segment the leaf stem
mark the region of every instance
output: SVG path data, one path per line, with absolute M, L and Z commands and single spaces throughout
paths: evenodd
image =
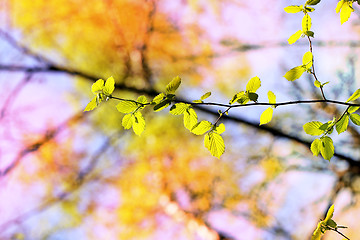
M 312 61 L 313 61 L 312 65 L 312 69 L 311 74 L 314 76 L 315 80 L 320 82 L 317 77 L 314 64 L 314 57 L 313 53 L 312 42 L 309 36 L 307 36 L 309 43 L 309 47 L 310 51 L 312 54 L 312 59 L 313 57 Z M 321 94 L 324 100 L 326 100 L 325 94 L 324 93 L 323 88 L 321 85 L 320 88 Z
M 348 240 L 350 240 L 350 238 L 349 238 L 339 231 L 338 232 L 337 228 L 333 228 L 329 226 L 327 226 L 330 230 L 334 231 L 341 235 L 343 237 L 347 239 Z

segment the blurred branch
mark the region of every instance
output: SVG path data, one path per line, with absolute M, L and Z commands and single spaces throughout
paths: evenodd
M 27 73 L 24 79 L 17 84 L 9 94 L 7 98 L 4 101 L 4 103 L 0 111 L 0 120 L 4 118 L 5 117 L 7 112 L 10 107 L 11 103 L 13 103 L 15 99 L 21 91 L 31 79 L 32 75 L 31 73 Z
M 12 219 L 0 224 L 0 233 L 6 231 L 11 225 L 18 224 L 45 210 L 60 202 L 65 200 L 83 185 L 87 176 L 93 171 L 99 161 L 102 154 L 104 154 L 111 145 L 110 142 L 118 137 L 118 133 L 116 133 L 106 139 L 90 159 L 87 165 L 81 170 L 79 172 L 74 182 L 70 188 L 63 191 L 55 196 L 48 199 L 44 201 L 38 206 Z M 94 179 L 98 178 L 95 175 Z M 60 129 L 62 127 L 57 127 Z
M 259 130 L 266 132 L 274 136 L 288 139 L 294 141 L 303 145 L 309 148 L 311 144 L 311 142 L 297 136 L 289 134 L 279 129 L 263 125 L 259 125 L 258 123 L 252 122 L 241 117 L 235 116 L 224 115 L 221 117 L 225 120 L 243 124 L 253 128 Z M 89 80 L 93 82 L 100 78 L 81 72 L 60 67 L 54 65 L 44 68 L 36 68 L 20 66 L 10 66 L 0 65 L 0 70 L 15 71 L 41 72 L 43 73 L 50 72 L 65 73 L 82 77 Z M 115 85 L 116 89 L 130 91 L 136 93 L 149 95 L 154 97 L 160 93 L 152 88 L 144 89 L 140 89 L 135 87 L 127 86 L 122 83 L 116 83 Z M 335 151 L 334 156 L 347 162 L 351 166 L 360 166 L 360 161 L 349 156 L 346 156 Z M 194 108 L 211 115 L 218 117 L 218 112 L 203 106 L 195 105 Z M 192 101 L 180 98 L 177 98 L 177 101 L 186 103 L 190 103 Z M 316 100 L 320 102 L 328 101 L 330 100 Z M 336 103 L 338 101 L 333 101 Z
M 0 178 L 4 177 L 6 175 L 10 172 L 18 165 L 22 158 L 31 153 L 36 151 L 45 144 L 52 140 L 53 139 L 63 130 L 71 124 L 80 120 L 84 118 L 84 116 L 88 113 L 79 112 L 55 128 L 47 130 L 42 139 L 35 142 L 29 145 L 24 149 L 18 153 L 17 157 L 13 160 L 11 164 L 7 166 L 4 170 L 0 171 Z
M 50 61 L 48 61 L 44 58 L 40 57 L 42 60 L 47 62 L 47 67 L 43 68 L 18 66 L 6 66 L 4 65 L 0 66 L 0 70 L 15 71 L 26 71 L 34 73 L 37 72 L 44 72 L 42 73 L 51 72 L 64 73 L 81 77 L 88 80 L 94 82 L 101 77 L 91 75 L 83 72 L 56 65 Z M 223 119 L 234 122 L 243 124 L 258 130 L 266 132 L 274 136 L 288 139 L 294 141 L 303 145 L 309 148 L 311 144 L 311 142 L 297 136 L 289 134 L 279 129 L 267 126 L 261 125 L 257 123 L 246 120 L 245 118 L 234 116 L 223 115 Z M 141 89 L 136 87 L 128 86 L 123 83 L 116 83 L 115 85 L 116 89 L 130 91 L 136 93 L 145 94 L 154 97 L 160 93 L 160 92 L 152 88 Z M 360 161 L 351 157 L 352 156 L 346 156 L 335 151 L 334 156 L 347 162 L 351 167 L 360 167 Z M 218 112 L 207 108 L 202 106 L 194 106 L 194 108 L 211 115 L 218 117 Z M 20 45 L 10 36 L 6 34 L 6 40 L 11 41 L 14 45 L 19 47 Z M 24 53 L 32 55 L 39 56 L 23 46 L 22 45 L 20 49 L 24 49 Z M 186 103 L 191 103 L 191 101 L 186 99 L 178 98 L 176 100 Z M 360 46 L 360 42 L 352 44 L 351 46 Z M 320 44 L 319 43 L 312 43 L 315 45 Z

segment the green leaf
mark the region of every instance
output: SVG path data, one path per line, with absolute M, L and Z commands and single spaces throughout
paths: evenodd
M 325 132 L 319 128 L 323 125 L 321 122 L 317 121 L 312 121 L 303 125 L 303 128 L 306 133 L 310 135 L 315 136 L 321 135 Z
M 302 6 L 292 5 L 284 8 L 285 12 L 290 13 L 296 13 L 302 11 L 303 6 L 302 8 Z
M 327 136 L 325 136 L 321 138 L 321 147 L 320 152 L 324 159 L 329 160 L 331 159 L 334 154 L 334 149 L 333 142 L 331 138 Z
M 322 0 L 307 0 L 305 4 L 306 5 L 316 5 Z
M 272 104 L 276 104 L 276 96 L 272 91 L 268 91 L 268 95 L 269 103 Z
M 222 123 L 220 124 L 215 128 L 214 132 L 218 133 L 219 134 L 223 134 L 221 133 L 225 132 L 225 125 Z
M 334 205 L 332 205 L 327 212 L 325 219 L 323 220 L 326 224 L 333 216 L 334 210 Z
M 346 114 L 336 123 L 336 130 L 338 133 L 339 134 L 347 130 L 348 125 L 349 121 L 349 116 L 350 115 Z
M 310 69 L 312 67 L 313 61 L 313 54 L 310 52 L 306 52 L 303 57 L 302 62 L 303 66 L 304 64 L 306 69 Z
M 171 102 L 171 100 L 167 99 L 164 100 L 154 106 L 154 111 L 157 112 L 162 110 L 169 106 Z
M 268 108 L 261 114 L 260 119 L 260 125 L 266 124 L 270 122 L 272 118 L 273 112 L 273 108 L 270 107 Z
M 336 228 L 337 226 L 336 222 L 334 220 L 330 219 L 327 221 L 327 225 L 333 228 Z
M 173 78 L 171 82 L 166 86 L 166 93 L 174 94 L 176 90 L 177 90 L 181 83 L 181 79 L 178 75 L 177 77 Z
M 247 94 L 249 99 L 252 101 L 257 102 L 258 98 L 258 94 L 252 92 L 248 92 Z
M 330 125 L 332 123 L 328 122 L 324 124 L 319 127 L 320 130 L 322 130 L 326 131 Z
M 313 153 L 313 156 L 318 156 L 320 152 L 321 146 L 321 140 L 319 139 L 315 139 L 312 143 L 310 148 L 312 153 Z
M 132 127 L 134 118 L 133 115 L 134 114 L 128 114 L 124 116 L 122 120 L 122 125 L 124 128 L 125 129 L 130 129 Z
M 259 78 L 259 77 L 256 76 L 256 77 L 251 78 L 247 84 L 246 86 L 246 90 L 247 92 L 251 92 L 255 93 L 260 87 L 261 86 L 261 82 Z
M 138 97 L 137 102 L 141 103 L 142 104 L 147 104 L 147 100 L 146 96 L 142 95 Z
M 105 85 L 103 89 L 103 93 L 106 95 L 111 95 L 115 88 L 115 82 L 113 77 L 110 77 L 106 80 Z
M 189 107 L 184 113 L 184 125 L 187 129 L 191 131 L 194 126 L 197 122 L 198 118 L 197 119 L 197 115 L 193 108 Z
M 310 14 L 305 14 L 302 20 L 302 31 L 305 32 L 310 31 L 311 25 L 311 19 L 309 15 Z
M 211 122 L 203 120 L 204 121 L 199 122 L 192 127 L 191 132 L 197 135 L 202 135 L 209 131 L 210 131 L 213 126 Z
M 200 99 L 202 100 L 206 100 L 205 99 L 211 96 L 211 92 L 209 92 L 205 93 L 204 95 L 202 95 Z
M 358 89 L 351 95 L 353 96 L 349 96 L 351 97 L 346 101 L 346 103 L 352 101 L 353 101 L 359 98 L 360 96 L 360 89 Z
M 314 37 L 314 32 L 312 31 L 308 31 L 304 32 L 304 35 L 311 37 L 315 38 Z
M 298 30 L 298 31 L 291 35 L 288 40 L 288 43 L 291 44 L 295 43 L 301 36 L 303 34 L 302 30 Z
M 355 106 L 350 106 L 347 111 L 349 113 L 353 113 L 359 109 L 359 107 Z
M 305 68 L 301 66 L 296 66 L 298 67 L 295 67 L 289 70 L 284 76 L 288 81 L 293 81 L 301 77 L 301 75 L 305 72 Z
M 348 21 L 349 18 L 351 14 L 354 10 L 352 6 L 352 2 L 348 1 L 345 1 L 342 6 L 341 9 L 340 16 L 341 24 L 342 24 L 347 21 Z
M 97 107 L 97 97 L 95 96 L 87 105 L 85 109 L 84 108 L 84 112 L 86 111 L 90 111 Z
M 140 111 L 137 111 L 137 112 L 133 114 L 133 123 L 132 127 L 135 134 L 140 136 L 141 134 L 145 129 L 145 120 Z
M 234 95 L 234 96 L 230 102 L 228 103 L 233 104 L 235 102 L 239 102 L 241 104 L 245 104 L 250 100 L 247 94 L 243 91 L 240 92 Z
M 186 110 L 187 109 L 191 106 L 190 104 L 182 103 L 177 103 L 170 108 L 170 113 L 174 115 L 179 115 L 184 114 L 184 113 Z
M 224 141 L 220 134 L 219 134 L 215 132 L 211 131 L 205 135 L 204 139 L 204 143 L 205 147 L 209 150 L 212 155 L 213 156 L 219 158 L 223 154 L 225 150 L 225 146 Z
M 117 110 L 122 113 L 126 113 L 124 114 L 130 113 L 134 111 L 138 108 L 138 106 L 135 102 L 129 101 L 125 101 L 127 100 L 123 101 L 122 101 L 116 105 Z
M 313 12 L 315 9 L 311 7 L 305 7 L 304 9 L 306 13 L 309 12 Z
M 156 95 L 152 101 L 152 103 L 157 104 L 158 104 L 165 98 L 165 94 L 163 93 L 158 94 L 157 97 Z
M 350 117 L 351 121 L 355 124 L 359 126 L 360 126 L 360 115 L 358 114 L 354 114 L 356 113 L 350 115 Z
M 92 85 L 91 89 L 94 94 L 101 93 L 102 93 L 102 91 L 104 87 L 104 80 L 100 79 L 98 80 L 94 83 Z

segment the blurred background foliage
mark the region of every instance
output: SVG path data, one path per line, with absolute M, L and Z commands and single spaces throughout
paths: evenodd
M 359 130 L 352 125 L 348 133 L 335 139 L 336 150 L 343 156 L 328 161 L 312 156 L 307 146 L 310 140 L 302 131 L 302 124 L 315 118 L 326 121 L 343 110 L 332 105 L 315 105 L 277 108 L 271 125 L 258 128 L 260 114 L 265 108 L 245 108 L 230 112 L 230 118 L 224 119 L 227 130 L 224 135 L 227 152 L 219 159 L 213 158 L 203 146 L 203 139 L 184 129 L 181 117 L 145 109 L 146 131 L 139 137 L 121 127 L 122 115 L 115 109 L 116 101 L 109 101 L 91 113 L 82 112 L 92 96 L 91 85 L 97 79 L 112 76 L 116 79 L 115 96 L 134 99 L 141 94 L 153 98 L 177 74 L 184 80 L 178 92 L 180 98 L 190 101 L 197 99 L 208 90 L 214 92 L 208 101 L 227 103 L 235 93 L 244 90 L 246 82 L 253 76 L 261 77 L 260 101 L 267 101 L 266 92 L 272 89 L 279 101 L 320 98 L 310 78 L 304 76 L 294 84 L 281 77 L 289 69 L 301 63 L 301 57 L 308 47 L 304 39 L 289 48 L 287 38 L 301 26 L 301 17 L 287 14 L 282 9 L 289 3 L 275 0 L 270 4 L 261 1 L 213 0 L 209 1 L 195 0 L 86 0 L 5 0 L 0 3 L 1 24 L 0 39 L 1 124 L 0 163 L 0 239 L 275 239 L 308 239 L 330 204 L 335 203 L 335 218 L 338 223 L 349 227 L 345 232 L 348 237 L 356 237 L 360 171 Z M 357 14 L 343 27 L 334 11 L 337 0 L 320 3 L 312 16 L 315 35 L 314 52 L 317 73 L 323 81 L 331 81 L 324 90 L 330 99 L 344 100 L 358 87 L 359 21 Z M 217 118 L 217 107 L 196 109 L 199 118 L 214 122 Z M 328 233 L 325 239 L 339 239 L 336 234 Z

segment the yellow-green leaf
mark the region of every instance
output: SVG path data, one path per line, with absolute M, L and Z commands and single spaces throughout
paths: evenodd
M 137 135 L 141 135 L 141 134 L 145 129 L 145 120 L 140 111 L 137 111 L 137 112 L 133 114 L 133 125 L 132 125 L 134 133 Z
M 261 85 L 261 81 L 260 81 L 259 77 L 256 76 L 256 77 L 251 78 L 247 84 L 246 87 L 246 91 L 249 92 L 253 92 L 253 93 L 257 91 L 257 89 L 259 89 Z
M 336 130 L 338 133 L 339 134 L 347 130 L 348 125 L 349 121 L 349 116 L 350 115 L 346 114 L 336 123 Z
M 85 109 L 84 108 L 84 112 L 86 111 L 90 111 L 97 107 L 97 97 L 95 96 L 87 105 Z
M 306 69 L 310 69 L 312 67 L 313 61 L 313 54 L 310 52 L 306 52 L 303 57 L 302 62 L 303 65 L 305 65 Z
M 321 122 L 317 121 L 312 121 L 303 125 L 303 128 L 306 133 L 310 135 L 315 136 L 322 135 L 324 132 L 324 130 L 319 129 L 323 124 Z
M 177 103 L 171 107 L 170 112 L 171 114 L 175 115 L 179 115 L 184 114 L 184 113 L 186 110 L 187 109 L 191 106 L 190 104 L 182 103 Z
M 296 13 L 302 11 L 303 6 L 302 5 L 300 6 L 296 5 L 292 5 L 284 8 L 285 12 L 290 13 Z
M 212 131 L 208 133 L 207 133 L 204 138 L 204 143 L 205 147 L 209 150 L 212 155 L 213 156 L 219 158 L 223 154 L 225 150 L 225 146 L 224 141 L 220 134 L 219 134 Z
M 326 216 L 324 220 L 324 221 L 326 224 L 328 220 L 329 221 L 333 216 L 334 210 L 334 205 L 332 205 L 327 212 Z
M 298 31 L 291 35 L 288 40 L 288 43 L 291 44 L 295 43 L 301 36 L 303 34 L 302 30 L 298 30 Z
M 358 114 L 357 114 L 354 113 L 350 115 L 350 118 L 353 123 L 359 126 L 360 126 L 360 115 Z
M 348 21 L 349 18 L 351 14 L 354 10 L 352 6 L 352 2 L 348 1 L 345 1 L 342 5 L 340 15 L 341 24 L 345 23 L 344 22 Z
M 250 100 L 248 96 L 245 92 L 246 91 L 242 91 L 238 93 L 234 95 L 234 96 L 230 102 L 228 103 L 233 104 L 235 102 L 239 102 L 241 104 L 245 104 Z
M 222 134 L 225 130 L 225 125 L 222 123 L 218 125 L 214 131 L 215 132 L 219 134 Z
M 162 110 L 166 108 L 170 105 L 171 101 L 172 100 L 166 99 L 162 101 L 154 106 L 154 111 L 157 112 Z
M 199 122 L 193 126 L 193 127 L 191 131 L 193 133 L 197 135 L 202 135 L 211 130 L 212 126 L 213 126 L 211 122 L 203 120 L 204 121 Z
M 352 101 L 353 101 L 359 98 L 360 96 L 360 89 L 358 89 L 351 95 L 353 96 L 349 96 L 351 97 L 346 101 L 346 103 Z
M 311 25 L 311 19 L 309 15 L 310 14 L 305 14 L 302 20 L 302 31 L 305 32 L 310 31 Z
M 211 96 L 211 92 L 209 92 L 205 93 L 204 95 L 202 95 L 200 99 L 202 100 L 206 100 L 205 99 Z
M 316 5 L 322 0 L 306 0 L 308 1 L 304 4 L 307 5 Z
M 184 110 L 184 125 L 187 129 L 191 131 L 193 127 L 197 122 L 198 118 L 197 119 L 197 115 L 193 108 L 189 107 L 191 108 L 187 108 L 185 112 Z
M 94 94 L 101 93 L 102 93 L 102 91 L 104 87 L 104 80 L 100 79 L 98 80 L 94 83 L 92 85 L 91 89 Z
M 305 72 L 305 68 L 301 66 L 296 66 L 298 67 L 295 67 L 289 70 L 284 76 L 288 81 L 293 81 L 301 77 L 301 75 Z
M 181 83 L 181 78 L 178 76 L 176 76 L 176 77 L 172 79 L 172 80 L 166 87 L 166 93 L 169 94 L 174 94 L 176 90 L 177 90 Z
M 312 143 L 310 148 L 312 153 L 313 153 L 314 156 L 318 156 L 320 152 L 321 146 L 321 140 L 319 139 L 315 139 Z
M 146 96 L 142 95 L 138 97 L 137 102 L 144 104 L 148 103 L 147 102 L 147 100 Z
M 314 86 L 318 88 L 322 87 L 321 86 L 321 82 L 317 80 L 314 81 Z
M 158 104 L 164 99 L 165 95 L 164 93 L 161 93 L 157 95 L 157 97 L 156 95 L 152 101 L 153 103 Z
M 339 13 L 345 1 L 344 0 L 340 0 L 337 4 L 336 9 L 335 8 L 336 13 Z
M 115 82 L 113 77 L 110 77 L 106 80 L 105 85 L 103 89 L 104 94 L 107 95 L 111 95 L 115 88 Z
M 273 112 L 273 108 L 270 107 L 268 108 L 261 114 L 260 119 L 260 125 L 266 124 L 270 122 L 272 118 Z
M 269 103 L 271 104 L 275 104 L 276 102 L 276 96 L 272 91 L 268 91 L 268 95 Z
M 321 138 L 321 147 L 320 152 L 324 159 L 329 160 L 331 159 L 334 154 L 334 148 L 332 139 L 329 137 L 326 136 Z
M 122 126 L 126 129 L 130 129 L 132 127 L 134 118 L 133 115 L 134 114 L 128 114 L 124 116 L 122 120 Z
M 126 113 L 124 114 L 130 113 L 134 111 L 138 108 L 138 106 L 135 102 L 129 101 L 122 101 L 116 105 L 117 110 L 122 113 Z
M 349 113 L 353 113 L 359 109 L 359 107 L 355 106 L 350 106 L 347 111 Z
M 320 240 L 322 235 L 323 235 L 322 231 L 323 225 L 322 221 L 318 223 L 317 227 L 313 233 L 311 239 L 312 240 Z

